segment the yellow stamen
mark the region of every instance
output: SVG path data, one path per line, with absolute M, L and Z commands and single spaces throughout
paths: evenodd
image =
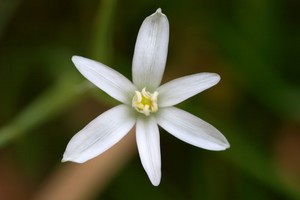
M 157 98 L 159 93 L 156 91 L 153 93 L 146 91 L 146 88 L 143 88 L 141 92 L 139 91 L 135 91 L 135 95 L 132 100 L 132 107 L 136 109 L 137 111 L 146 115 L 147 116 L 151 115 L 150 114 L 150 113 L 154 113 L 158 111 L 158 109 Z

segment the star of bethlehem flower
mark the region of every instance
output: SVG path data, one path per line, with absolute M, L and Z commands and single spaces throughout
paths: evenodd
M 72 61 L 83 76 L 105 92 L 122 103 L 122 104 L 115 107 L 103 113 L 91 122 L 74 136 L 67 146 L 62 161 L 70 161 L 82 163 L 95 157 L 107 150 L 119 141 L 136 125 L 136 139 L 141 162 L 152 184 L 156 186 L 159 185 L 161 177 L 161 160 L 159 130 L 158 125 L 174 136 L 192 145 L 209 150 L 222 150 L 229 148 L 229 144 L 225 137 L 215 128 L 206 122 L 191 114 L 175 107 L 175 105 L 213 86 L 219 82 L 220 76 L 214 73 L 200 73 L 182 77 L 161 85 L 160 85 L 164 71 L 167 57 L 169 34 L 169 23 L 167 17 L 161 12 L 160 8 L 155 13 L 146 18 L 142 24 L 139 31 L 134 52 L 132 67 L 132 72 L 133 82 L 129 81 L 126 77 L 101 63 L 79 56 L 73 56 Z

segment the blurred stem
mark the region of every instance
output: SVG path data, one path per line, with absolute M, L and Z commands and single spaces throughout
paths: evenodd
M 38 189 L 34 200 L 73 200 L 94 199 L 93 197 L 102 192 L 107 185 L 109 181 L 129 160 L 136 152 L 135 137 L 134 130 L 131 130 L 124 138 L 111 148 L 96 158 L 82 164 L 69 163 L 62 165 L 50 176 L 42 187 Z
M 34 101 L 22 111 L 19 114 L 11 123 L 1 129 L 0 130 L 0 148 L 7 144 L 12 140 L 17 138 L 22 135 L 28 132 L 39 125 L 56 116 L 60 113 L 64 111 L 68 106 L 72 105 L 79 100 L 79 98 L 82 94 L 87 88 L 87 84 L 79 84 L 77 79 L 69 74 L 60 80 L 51 88 L 41 95 Z
M 93 34 L 93 39 L 91 45 L 91 57 L 104 63 L 108 62 L 111 60 L 112 52 L 112 39 L 113 20 L 113 16 L 114 16 L 117 3 L 117 0 L 102 0 L 99 6 L 98 12 L 96 13 L 95 20 L 95 24 Z
M 75 74 L 69 73 L 66 75 L 64 74 L 58 82 L 52 87 L 48 89 L 22 111 L 16 117 L 12 122 L 0 129 L 0 147 L 6 145 L 11 141 L 20 137 L 43 123 L 52 119 L 80 100 L 83 96 L 89 87 L 90 89 L 88 82 L 80 82 Z M 107 39 L 111 31 L 112 26 L 111 21 L 113 17 L 116 0 L 103 0 L 98 12 L 95 23 L 95 36 L 92 41 L 94 46 L 93 48 L 92 55 L 97 54 L 101 59 L 108 60 L 107 50 L 111 43 Z M 103 101 L 107 101 L 105 97 Z

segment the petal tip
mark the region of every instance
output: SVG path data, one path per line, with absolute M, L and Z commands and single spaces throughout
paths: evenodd
M 230 144 L 226 138 L 225 137 L 224 135 L 224 150 L 229 149 L 230 148 Z
M 66 154 L 65 152 L 61 161 L 62 163 L 70 161 L 72 161 L 72 159 L 70 159 L 70 157 L 66 155 Z
M 222 135 L 220 135 L 221 137 L 219 138 L 219 142 L 215 143 L 215 146 L 211 149 L 209 150 L 218 151 L 222 151 L 226 150 L 230 148 L 230 144 L 226 138 L 225 137 L 225 136 L 220 133 Z
M 70 161 L 71 161 L 67 156 L 63 155 L 63 159 L 62 157 L 61 161 L 63 163 Z
M 77 156 L 73 154 L 68 151 L 65 151 L 63 155 L 63 157 L 61 161 L 63 163 L 68 162 L 81 163 L 85 163 L 83 162 L 87 161 L 87 159 L 83 160 L 85 159 L 80 158 L 80 156 Z
M 216 85 L 221 79 L 220 75 L 216 73 L 210 73 L 212 72 L 206 74 L 209 75 L 215 83 Z
M 159 177 L 153 178 L 151 179 L 150 177 L 150 180 L 153 186 L 157 187 L 158 186 L 159 186 L 161 179 L 160 175 Z
M 71 58 L 72 62 L 75 64 L 81 61 L 83 58 L 83 57 L 75 55 L 74 54 Z M 77 65 L 75 65 L 75 66 L 76 66 Z
M 155 13 L 151 14 L 153 15 L 156 15 L 165 17 L 167 16 L 163 13 L 161 8 L 158 8 Z
M 215 74 L 216 78 L 216 82 L 218 83 L 221 79 L 221 78 L 219 74 Z
M 86 162 L 88 160 L 81 160 L 68 157 L 64 156 L 63 157 L 61 161 L 63 163 L 67 162 L 82 163 Z
M 166 18 L 166 15 L 163 13 L 161 8 L 159 8 L 155 11 L 156 12 L 149 16 L 153 16 L 162 17 Z
M 217 151 L 221 151 L 226 150 L 230 148 L 230 145 L 228 141 L 227 140 L 225 141 L 224 142 L 221 146 L 220 144 L 220 148 L 215 150 Z
M 160 180 L 156 182 L 152 182 L 152 185 L 156 187 L 159 186 L 160 182 Z
M 74 54 L 71 58 L 72 61 L 78 59 L 80 56 L 75 55 Z
M 211 80 L 211 85 L 212 83 L 211 87 L 219 83 L 221 79 L 220 75 L 216 73 L 206 73 L 210 76 Z
M 225 144 L 225 149 L 223 150 L 229 149 L 230 148 L 230 144 L 227 142 L 226 146 Z

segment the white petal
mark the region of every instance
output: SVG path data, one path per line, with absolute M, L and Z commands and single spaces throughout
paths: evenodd
M 136 119 L 132 113 L 132 108 L 122 104 L 111 109 L 105 112 L 92 121 L 84 128 L 75 135 L 71 140 L 67 146 L 65 153 L 64 153 L 62 161 L 71 161 L 81 163 L 93 158 L 102 153 L 108 149 L 124 137 L 130 130 L 134 126 Z
M 199 74 L 195 74 L 187 76 L 182 77 L 171 81 L 164 84 L 157 89 L 158 93 L 159 93 L 158 104 L 161 107 L 173 106 L 209 88 L 213 86 L 219 82 L 220 78 L 221 77 L 217 74 L 213 73 L 197 73 Z
M 165 67 L 167 57 L 169 36 L 169 23 L 167 17 L 158 9 L 155 13 L 145 19 L 139 31 L 136 43 L 135 48 L 133 59 L 132 69 L 133 77 L 133 82 L 138 88 L 140 90 L 145 87 L 149 90 L 155 90 L 160 84 L 163 74 Z
M 224 136 L 215 128 L 211 125 L 197 117 L 189 113 L 177 108 L 173 107 L 168 107 L 164 108 L 161 108 L 157 114 L 157 120 L 159 125 L 164 129 L 176 137 L 192 145 L 202 148 L 210 150 L 223 150 L 230 147 L 228 142 Z
M 136 136 L 138 149 L 141 161 L 144 168 L 150 180 L 154 186 L 158 186 L 160 182 L 161 176 L 161 161 L 160 146 L 159 131 L 158 126 L 156 120 L 153 116 L 148 116 L 150 117 L 144 117 L 138 118 L 136 126 Z
M 101 63 L 97 62 L 93 60 L 78 56 L 73 56 L 72 59 L 73 62 L 82 75 L 86 77 L 90 81 L 105 92 L 114 98 L 126 104 L 131 104 L 131 100 L 133 96 L 136 89 L 135 87 L 125 76 Z

